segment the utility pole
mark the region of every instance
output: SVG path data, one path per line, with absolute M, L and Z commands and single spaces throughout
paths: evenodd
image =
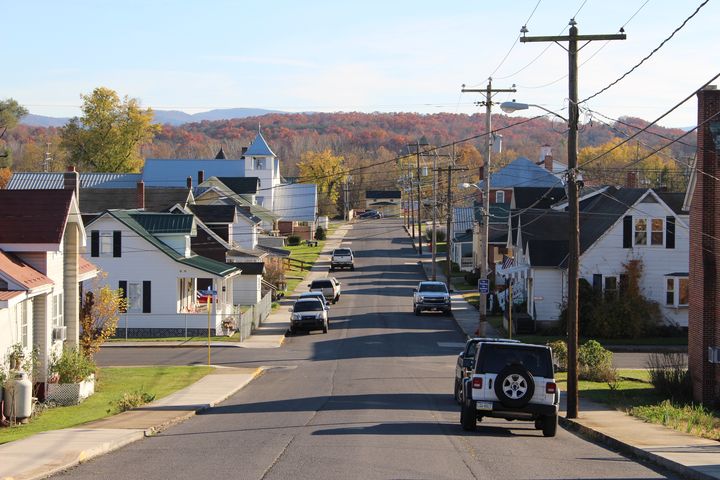
M 415 234 L 415 216 L 414 212 L 415 208 L 414 206 L 413 191 L 413 181 L 412 168 L 410 163 L 408 163 L 408 173 L 409 185 L 410 207 L 410 214 L 411 236 L 414 242 Z
M 432 281 L 436 281 L 437 277 L 436 272 L 436 255 L 437 233 L 436 214 L 437 210 L 437 153 L 435 150 L 433 158 L 433 195 L 432 218 L 432 244 L 431 248 L 432 254 Z
M 420 164 L 420 144 L 419 140 L 416 140 L 416 150 L 417 172 L 417 202 L 418 238 L 418 256 L 422 256 L 422 241 L 421 204 L 421 188 L 420 181 L 421 177 Z
M 577 154 L 578 126 L 579 120 L 578 97 L 578 51 L 593 40 L 625 40 L 627 36 L 623 33 L 615 34 L 579 35 L 574 18 L 569 21 L 569 35 L 559 36 L 546 36 L 526 37 L 527 29 L 524 25 L 520 32 L 524 34 L 520 39 L 521 43 L 534 42 L 568 42 L 569 80 L 569 99 L 568 166 L 567 181 L 570 222 L 569 239 L 568 276 L 568 365 L 567 418 L 577 418 L 579 405 L 578 388 L 578 312 L 579 230 L 579 216 Z M 582 47 L 578 48 L 578 41 L 586 42 Z
M 480 231 L 481 235 L 482 250 L 481 261 L 481 279 L 487 279 L 488 275 L 489 249 L 489 208 L 490 186 L 491 144 L 491 111 L 493 103 L 492 98 L 493 93 L 510 92 L 516 92 L 516 88 L 504 89 L 492 89 L 492 78 L 489 78 L 486 89 L 467 89 L 463 87 L 461 91 L 466 92 L 480 93 L 485 95 L 485 100 L 477 105 L 484 105 L 486 109 L 485 117 L 486 123 L 485 152 L 485 156 L 483 172 L 483 224 Z M 487 312 L 487 293 L 480 293 L 479 298 L 479 323 L 477 331 L 477 335 L 482 336 L 486 336 Z
M 455 159 L 454 149 L 455 145 L 453 142 L 452 164 L 446 168 L 439 168 L 438 171 L 441 172 L 447 169 L 447 204 L 446 227 L 446 271 L 445 271 L 448 290 L 451 288 L 451 250 L 452 246 L 451 231 L 451 226 L 453 214 L 452 207 L 453 207 L 452 196 L 452 171 L 462 171 L 469 170 L 465 167 L 454 167 Z

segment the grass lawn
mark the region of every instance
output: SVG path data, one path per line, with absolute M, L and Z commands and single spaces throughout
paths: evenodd
M 707 409 L 691 403 L 673 402 L 663 397 L 655 391 L 649 380 L 649 373 L 645 370 L 636 370 L 618 369 L 619 380 L 615 383 L 580 381 L 578 385 L 581 398 L 586 398 L 598 403 L 603 403 L 623 411 L 644 421 L 661 425 L 693 435 L 720 441 L 720 412 Z M 566 390 L 567 373 L 561 372 L 556 374 L 556 379 L 561 389 Z
M 107 412 L 112 408 L 111 402 L 118 400 L 124 393 L 143 392 L 155 395 L 155 400 L 164 397 L 193 383 L 212 371 L 213 367 L 156 367 L 108 367 L 100 368 L 96 385 L 96 393 L 79 405 L 49 409 L 26 425 L 4 428 L 0 428 L 0 444 L 24 438 L 40 432 L 72 427 L 109 416 L 115 412 Z

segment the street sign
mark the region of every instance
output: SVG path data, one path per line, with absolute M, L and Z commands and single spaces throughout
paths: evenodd
M 489 292 L 489 280 L 487 279 L 478 279 L 478 289 L 479 293 L 484 294 L 488 294 Z

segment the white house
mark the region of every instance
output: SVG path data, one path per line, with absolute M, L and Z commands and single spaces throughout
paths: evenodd
M 81 295 L 81 282 L 96 277 L 97 271 L 93 265 L 79 257 L 79 249 L 85 245 L 86 238 L 74 189 L 77 185 L 77 172 L 67 172 L 66 177 L 68 189 L 58 190 L 0 190 L 0 360 L 4 359 L 12 345 L 20 344 L 28 355 L 33 348 L 37 349 L 40 375 L 35 382 L 44 382 L 51 356 L 61 352 L 63 345 L 78 346 L 79 332 L 79 299 Z
M 109 284 L 124 291 L 128 301 L 128 308 L 118 324 L 118 336 L 139 337 L 201 335 L 207 332 L 209 322 L 211 331 L 220 332 L 223 319 L 233 318 L 237 313 L 234 307 L 233 279 L 241 273 L 238 268 L 192 253 L 190 236 L 197 234 L 194 215 L 169 213 L 148 213 L 136 211 L 109 210 L 88 223 L 87 228 L 90 233 L 90 248 L 85 250 L 84 256 L 106 273 Z M 198 291 L 210 289 L 217 293 L 209 317 L 206 304 L 198 301 Z
M 581 202 L 579 275 L 596 289 L 620 293 L 621 278 L 625 270 L 623 265 L 631 260 L 641 260 L 643 265 L 640 288 L 644 296 L 660 305 L 663 318 L 667 324 L 687 328 L 689 240 L 687 213 L 682 210 L 683 194 L 659 192 L 649 189 L 607 187 L 602 194 Z M 514 263 L 506 269 L 499 268 L 498 274 L 513 279 L 518 291 L 518 300 L 526 300 L 527 312 L 538 321 L 557 321 L 566 298 L 568 250 L 567 235 L 569 227 L 568 213 L 564 210 L 525 211 L 513 217 L 508 244 L 513 253 Z

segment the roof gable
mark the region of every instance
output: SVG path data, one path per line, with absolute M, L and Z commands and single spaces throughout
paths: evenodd
M 4 278 L 13 282 L 23 289 L 28 290 L 45 286 L 50 286 L 54 284 L 52 280 L 23 261 L 15 255 L 0 250 L 0 278 Z
M 220 181 L 236 194 L 241 195 L 253 195 L 257 193 L 260 180 L 256 177 L 216 177 L 218 181 Z

